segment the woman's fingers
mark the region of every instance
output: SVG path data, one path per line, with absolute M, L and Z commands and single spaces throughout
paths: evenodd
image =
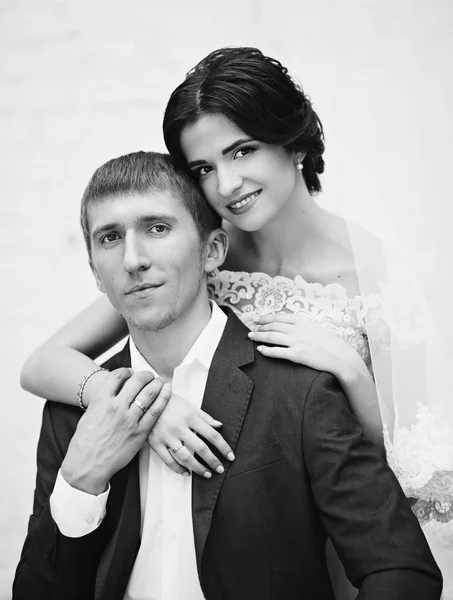
M 274 322 L 291 324 L 295 324 L 295 314 L 285 313 L 280 312 L 278 313 L 271 313 L 263 315 L 258 315 L 253 317 L 253 322 L 261 325 L 265 325 Z
M 201 418 L 194 428 L 194 432 L 188 430 L 184 435 L 180 436 L 181 440 L 176 446 L 171 446 L 170 451 L 176 460 L 183 466 L 201 476 L 208 478 L 212 475 L 210 470 L 220 474 L 224 472 L 224 468 L 221 462 L 208 446 L 206 442 L 208 442 L 218 450 L 227 460 L 232 461 L 235 459 L 234 454 L 231 448 L 219 433 L 206 423 Z M 206 464 L 203 464 L 196 458 L 198 457 Z M 179 446 L 184 442 L 184 447 Z M 175 452 L 173 449 L 180 448 Z
M 273 331 L 282 333 L 289 334 L 294 330 L 294 324 L 286 323 L 282 323 L 274 321 L 267 324 L 262 325 L 257 329 L 253 331 L 258 332 L 266 332 Z
M 225 440 L 219 432 L 200 419 L 193 427 L 193 431 L 200 437 L 196 438 L 200 443 L 206 441 L 222 454 L 227 460 L 232 461 L 235 459 L 234 454 L 229 444 Z M 195 448 L 191 448 L 200 455 L 215 471 L 218 465 L 218 461 L 216 457 L 216 465 L 210 463 L 206 458 L 206 456 Z
M 148 436 L 148 442 L 151 447 L 162 459 L 167 466 L 177 472 L 168 457 L 164 457 L 162 449 L 182 466 L 204 477 L 211 477 L 211 470 L 218 473 L 223 472 L 223 467 L 218 457 L 214 454 L 217 450 L 230 461 L 235 459 L 231 448 L 217 430 L 223 424 L 214 419 L 207 413 L 198 408 L 179 395 L 173 394 L 166 410 Z M 151 405 L 150 412 L 155 406 Z M 214 449 L 212 451 L 208 444 Z M 184 442 L 184 446 L 180 445 Z
M 223 424 L 219 421 L 215 419 L 214 419 L 206 412 L 200 409 L 199 413 L 201 417 L 206 423 L 212 427 L 222 427 Z
M 290 342 L 288 335 L 284 333 L 274 332 L 267 332 L 255 331 L 248 334 L 249 338 L 259 343 L 270 344 L 281 346 L 288 346 Z
M 210 478 L 212 474 L 210 470 L 220 474 L 224 472 L 224 468 L 219 460 L 202 440 L 193 433 L 189 431 L 186 435 L 184 440 L 178 442 L 174 441 L 176 445 L 169 449 L 175 460 L 188 469 L 197 474 L 206 478 Z M 200 462 L 194 455 L 195 454 L 204 461 L 205 465 Z M 184 445 L 180 444 L 184 441 Z
M 276 346 L 268 347 L 270 346 L 258 346 L 257 349 L 261 354 L 268 357 L 289 360 L 295 362 L 300 362 L 294 359 L 293 353 L 291 349 L 286 347 Z
M 184 475 L 190 475 L 189 471 L 179 464 L 175 459 L 172 454 L 165 445 L 157 445 L 153 442 L 152 449 L 157 455 L 168 468 L 177 474 Z M 148 439 L 148 443 L 151 447 L 151 445 Z
M 194 473 L 206 478 L 212 478 L 212 472 L 205 466 L 200 463 L 193 455 L 187 446 L 182 446 L 176 452 L 175 450 L 181 444 L 177 444 L 174 448 L 168 450 L 170 453 L 177 462 L 186 469 Z

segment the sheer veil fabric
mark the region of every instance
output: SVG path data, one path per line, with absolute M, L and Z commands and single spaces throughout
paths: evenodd
M 387 459 L 407 496 L 414 499 L 413 509 L 419 520 L 444 577 L 443 600 L 453 600 L 453 398 L 448 343 L 448 330 L 442 329 L 442 317 L 427 300 L 431 286 L 438 276 L 435 272 L 427 284 L 419 275 L 412 255 L 412 265 L 402 251 L 411 246 L 404 238 L 405 228 L 399 229 L 398 242 L 375 238 L 370 243 L 370 236 L 357 224 L 348 222 L 348 231 L 357 271 L 375 382 L 383 421 Z

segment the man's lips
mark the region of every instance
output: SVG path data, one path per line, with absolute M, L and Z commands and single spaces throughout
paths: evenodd
M 126 295 L 142 292 L 146 290 L 160 287 L 163 284 L 140 283 L 142 284 L 137 284 L 131 288 L 126 292 Z
M 242 195 L 240 198 L 228 204 L 227 207 L 230 211 L 237 214 L 238 213 L 245 212 L 254 202 L 260 194 L 262 190 L 260 190 L 247 194 Z

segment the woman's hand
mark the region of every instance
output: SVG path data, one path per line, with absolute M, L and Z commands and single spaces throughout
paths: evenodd
M 289 360 L 296 363 L 301 363 L 318 370 L 329 372 L 338 379 L 348 399 L 352 409 L 363 428 L 366 436 L 384 452 L 382 429 L 383 430 L 376 389 L 372 378 L 364 362 L 353 347 L 334 333 L 302 314 L 293 314 L 277 313 L 257 317 L 254 321 L 259 325 L 258 331 L 248 333 L 251 340 L 261 343 L 273 345 L 271 346 L 258 346 L 258 350 L 266 356 Z
M 216 429 L 223 425 L 202 410 L 197 408 L 181 396 L 173 394 L 163 413 L 147 438 L 148 444 L 168 467 L 176 473 L 185 474 L 188 470 L 209 479 L 213 474 L 193 456 L 194 452 L 215 472 L 220 473 L 224 471 L 222 464 L 210 449 L 202 438 L 211 444 L 228 460 L 234 460 L 234 455 L 231 448 Z
M 257 350 L 265 356 L 289 360 L 295 363 L 304 364 L 315 369 L 328 372 L 334 375 L 341 381 L 348 367 L 361 359 L 357 352 L 345 341 L 338 336 L 321 325 L 312 321 L 308 316 L 301 314 L 274 313 L 255 317 L 254 322 L 259 325 L 258 329 L 248 334 L 251 339 L 260 344 L 271 344 L 266 346 L 258 345 Z

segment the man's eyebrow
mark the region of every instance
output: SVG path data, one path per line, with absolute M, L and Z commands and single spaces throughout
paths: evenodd
M 113 230 L 118 228 L 118 224 L 113 222 L 100 226 L 93 230 L 92 235 L 93 240 L 103 233 L 109 231 Z
M 225 148 L 221 151 L 222 156 L 224 156 L 230 152 L 234 150 L 239 146 L 245 143 L 249 143 L 254 140 L 251 138 L 242 138 L 237 140 L 230 145 Z M 191 168 L 205 164 L 207 162 L 204 160 L 194 160 L 196 161 L 191 161 L 188 165 L 189 168 Z
M 177 221 L 176 217 L 170 214 L 166 213 L 155 213 L 151 215 L 145 215 L 136 220 L 141 224 L 147 224 L 158 221 L 164 221 L 173 223 Z

